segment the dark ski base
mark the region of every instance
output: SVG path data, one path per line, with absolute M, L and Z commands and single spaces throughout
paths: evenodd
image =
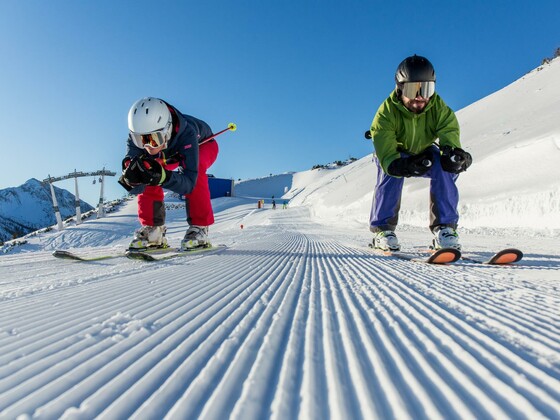
M 513 248 L 509 248 L 500 251 L 495 254 L 489 259 L 485 261 L 474 258 L 467 256 L 460 257 L 465 261 L 481 264 L 496 265 L 506 265 L 513 264 L 519 261 L 523 258 L 523 252 L 518 249 Z
M 368 244 L 373 250 L 380 255 L 394 257 L 405 260 L 433 264 L 447 264 L 457 262 L 461 257 L 461 253 L 459 250 L 452 248 L 443 248 L 433 252 L 427 257 L 417 255 L 400 251 L 385 251 L 377 249 L 374 249 L 372 244 Z
M 161 261 L 179 257 L 189 256 L 204 253 L 208 253 L 217 252 L 226 248 L 226 245 L 219 245 L 215 246 L 210 246 L 198 248 L 192 249 L 194 250 L 185 251 L 178 249 L 174 249 L 170 252 L 164 253 L 154 253 L 143 251 L 133 251 L 129 250 L 125 252 L 125 256 L 130 259 L 152 262 Z
M 57 258 L 70 260 L 77 261 L 98 261 L 102 260 L 115 258 L 123 256 L 122 254 L 103 255 L 97 256 L 93 256 L 79 255 L 69 251 L 61 250 L 54 250 L 52 255 Z
M 225 245 L 220 245 L 203 248 L 198 248 L 192 251 L 183 251 L 177 248 L 170 247 L 164 248 L 155 248 L 138 251 L 132 251 L 128 250 L 124 252 L 116 252 L 112 254 L 101 255 L 93 256 L 85 254 L 80 254 L 64 250 L 55 250 L 52 254 L 54 257 L 73 261 L 86 262 L 93 262 L 116 258 L 127 257 L 133 259 L 137 259 L 145 261 L 151 261 L 162 260 L 181 256 L 197 254 L 202 252 L 215 251 L 225 248 Z
M 56 250 L 51 254 L 57 258 L 70 260 L 77 261 L 97 261 L 116 258 L 124 257 L 126 253 L 117 252 L 110 254 L 93 256 L 85 254 L 78 254 L 70 251 L 62 250 Z M 144 252 L 152 254 L 152 253 L 157 254 L 178 251 L 174 248 L 168 247 L 166 248 L 155 248 L 144 250 Z

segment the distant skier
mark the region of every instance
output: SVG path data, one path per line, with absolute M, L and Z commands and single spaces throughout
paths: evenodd
M 273 198 L 272 200 L 272 209 L 275 210 L 276 208 L 276 202 Z
M 133 194 L 138 194 L 138 215 L 141 226 L 135 233 L 129 249 L 141 249 L 167 246 L 165 221 L 164 188 L 185 196 L 188 228 L 181 245 L 182 249 L 187 250 L 208 245 L 208 226 L 214 224 L 214 218 L 206 172 L 215 161 L 218 154 L 218 143 L 213 139 L 199 146 L 199 142 L 213 136 L 212 130 L 206 122 L 183 113 L 159 98 L 147 97 L 134 102 L 128 114 L 129 134 L 126 155 L 123 161 L 123 172 L 119 181 L 123 187 Z
M 431 179 L 430 188 L 430 228 L 434 235 L 433 244 L 434 249 L 450 247 L 460 249 L 461 247 L 456 229 L 459 217 L 457 209 L 459 196 L 455 182 L 459 173 L 465 171 L 472 163 L 472 156 L 461 148 L 459 124 L 454 113 L 435 91 L 436 76 L 433 66 L 428 59 L 415 55 L 404 59 L 398 67 L 395 76 L 396 88 L 380 106 L 373 120 L 369 134 L 373 140 L 375 151 L 374 161 L 378 170 L 377 179 L 370 216 L 370 229 L 374 234 L 373 247 L 385 250 L 400 250 L 400 245 L 395 232 L 398 220 L 404 177 L 426 177 Z

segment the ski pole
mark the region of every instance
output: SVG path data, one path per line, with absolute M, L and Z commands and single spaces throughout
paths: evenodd
M 225 132 L 230 130 L 235 132 L 237 127 L 235 123 L 229 123 L 227 128 L 222 130 L 217 133 L 213 134 L 212 136 L 205 139 L 198 143 L 201 145 L 211 140 L 216 139 L 214 138 Z

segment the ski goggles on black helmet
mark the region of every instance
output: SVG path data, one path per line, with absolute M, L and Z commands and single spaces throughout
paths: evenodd
M 398 87 L 404 97 L 411 99 L 415 99 L 419 96 L 423 98 L 428 99 L 432 97 L 435 92 L 435 81 L 426 81 L 422 82 L 407 82 L 399 83 Z
M 142 148 L 153 149 L 157 148 L 166 147 L 169 140 L 170 140 L 172 132 L 172 123 L 170 120 L 166 125 L 166 126 L 159 130 L 148 133 L 141 134 L 130 131 L 130 136 L 133 142 L 137 147 Z

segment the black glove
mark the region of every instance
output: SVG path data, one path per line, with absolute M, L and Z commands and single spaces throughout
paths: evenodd
M 443 170 L 452 173 L 457 174 L 466 171 L 472 163 L 472 156 L 467 152 L 460 148 L 454 148 L 450 146 L 443 146 L 441 149 L 441 163 Z
M 429 170 L 432 165 L 432 157 L 428 150 L 423 152 L 424 153 L 404 158 L 399 158 L 390 163 L 388 170 L 388 174 L 397 177 L 411 177 L 422 176 Z
M 122 166 L 126 166 L 122 174 L 122 180 L 128 185 L 132 187 L 139 185 L 152 185 L 150 186 L 160 185 L 167 179 L 169 172 L 162 167 L 160 163 L 155 160 L 145 156 L 140 156 L 131 160 L 127 166 L 125 161 Z
M 121 175 L 118 180 L 118 183 L 124 188 L 128 191 L 131 191 L 134 187 L 134 185 L 130 185 L 125 178 L 125 171 L 130 164 L 132 159 L 127 156 L 123 159 L 122 164 L 122 171 Z

